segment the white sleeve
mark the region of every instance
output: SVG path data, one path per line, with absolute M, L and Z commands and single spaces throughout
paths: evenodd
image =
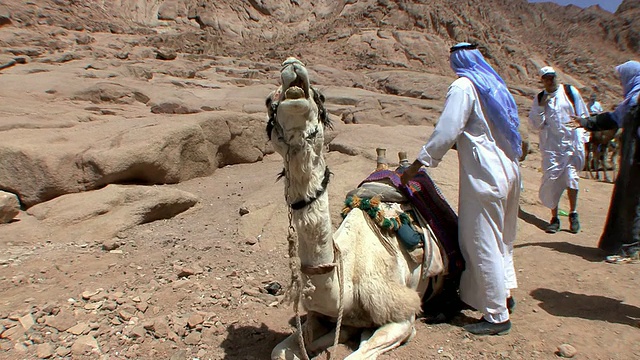
M 602 112 L 604 111 L 600 103 L 598 102 L 596 102 L 594 106 L 595 111 L 598 112 Z
M 454 82 L 449 88 L 447 93 L 443 111 L 433 133 L 416 158 L 426 166 L 431 167 L 436 167 L 442 159 L 445 154 L 453 145 L 456 141 L 459 135 L 463 132 L 474 105 L 475 98 L 470 91 L 467 91 Z
M 538 102 L 538 97 L 537 94 L 534 98 L 529 114 L 529 122 L 534 129 L 538 129 L 542 128 L 545 124 L 544 111 L 544 107 L 541 107 Z
M 579 91 L 572 86 L 571 85 L 570 90 L 571 91 L 572 91 L 575 102 L 575 112 L 577 116 L 582 117 L 589 117 L 589 112 L 588 108 L 584 102 Z

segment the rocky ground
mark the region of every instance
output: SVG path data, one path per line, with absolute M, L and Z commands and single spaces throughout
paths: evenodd
M 537 48 L 518 46 L 517 22 L 512 17 L 506 29 L 490 25 L 497 13 L 486 12 L 485 6 L 504 9 L 501 0 L 480 6 L 478 14 L 457 3 L 455 10 L 477 25 L 469 27 L 460 18 L 450 19 L 446 4 L 435 2 L 429 10 L 441 14 L 430 19 L 415 8 L 398 9 L 400 2 L 321 2 L 317 7 L 280 5 L 269 2 L 195 2 L 120 1 L 120 8 L 94 2 L 44 1 L 0 1 L 0 184 L 2 205 L 12 197 L 21 201 L 16 218 L 0 227 L 0 359 L 268 359 L 272 347 L 291 333 L 293 309 L 281 300 L 290 278 L 286 240 L 288 223 L 282 181 L 276 182 L 283 161 L 272 149 L 265 135 L 266 115 L 264 100 L 277 83 L 281 60 L 292 54 L 306 61 L 314 84 L 324 92 L 335 129 L 327 134 L 327 160 L 333 174 L 329 188 L 334 227 L 338 225 L 343 197 L 375 168 L 375 147 L 385 147 L 392 163 L 398 150 L 414 156 L 431 133 L 452 75 L 446 66 L 448 28 L 457 29 L 457 37 L 474 35 L 473 28 L 490 34 L 492 57 L 504 72 L 519 105 L 525 136 L 528 107 L 539 86 L 535 80 L 535 66 L 545 58 Z M 583 359 L 634 359 L 640 357 L 640 295 L 637 264 L 607 265 L 596 246 L 607 212 L 612 184 L 591 179 L 581 181 L 580 212 L 583 229 L 577 236 L 565 231 L 550 236 L 541 231 L 550 214 L 537 200 L 540 161 L 535 131 L 527 135 L 531 153 L 521 164 L 524 184 L 515 256 L 520 287 L 514 294 L 518 302 L 510 336 L 483 339 L 466 334 L 460 327 L 480 315 L 468 310 L 449 323 L 434 325 L 418 322 L 416 338 L 381 359 L 550 359 L 562 356 Z M 555 35 L 554 25 L 570 14 L 600 25 L 604 33 L 622 24 L 613 50 L 589 63 L 572 51 L 551 54 L 565 72 L 561 76 L 577 85 L 594 82 L 605 92 L 605 106 L 612 106 L 619 88 L 609 70 L 618 61 L 633 55 L 634 24 L 624 23 L 625 15 L 636 12 L 633 0 L 623 2 L 624 15 L 542 5 L 534 8 L 517 1 L 525 20 Z M 451 204 L 457 206 L 457 156 L 452 150 L 438 169 L 429 170 Z M 335 349 L 345 357 L 355 342 Z M 580 27 L 570 27 L 571 35 L 584 36 Z M 304 21 L 312 10 L 317 23 Z
M 282 195 L 282 183 L 274 182 L 282 160 L 271 154 L 259 163 L 223 167 L 210 176 L 168 186 L 198 195 L 198 205 L 170 219 L 143 224 L 121 232 L 108 241 L 59 236 L 45 241 L 16 241 L 12 229 L 30 221 L 28 214 L 22 212 L 16 222 L 3 226 L 3 266 L 0 270 L 3 292 L 0 314 L 3 328 L 0 344 L 5 351 L 0 357 L 10 359 L 38 358 L 267 359 L 271 348 L 291 331 L 292 308 L 282 302 L 281 290 L 289 280 L 286 240 L 287 216 Z M 515 293 L 519 305 L 513 316 L 514 328 L 508 337 L 480 338 L 465 334 L 460 326 L 479 315 L 468 311 L 449 324 L 429 325 L 418 322 L 416 339 L 382 358 L 397 359 L 419 358 L 448 359 L 549 359 L 564 342 L 577 349 L 576 359 L 635 359 L 640 353 L 638 345 L 640 312 L 636 282 L 637 265 L 612 265 L 601 262 L 602 255 L 595 247 L 603 223 L 612 185 L 592 180 L 583 180 L 581 199 L 582 232 L 576 236 L 566 231 L 549 236 L 540 229 L 549 214 L 536 201 L 538 159 L 534 157 L 523 164 L 525 186 L 515 255 L 520 287 Z M 327 155 L 334 177 L 330 188 L 334 221 L 338 216 L 342 195 L 368 173 L 374 165 L 371 159 L 331 152 Z M 448 198 L 456 205 L 456 152 L 448 155 L 442 167 L 431 171 Z M 395 148 L 417 149 L 423 136 L 416 136 L 411 142 L 396 143 Z M 395 129 L 409 139 L 416 129 Z M 26 223 L 18 232 L 27 239 L 30 229 Z M 371 133 L 355 131 L 357 135 L 371 135 L 380 130 L 374 127 Z M 349 353 L 345 346 L 339 353 Z M 422 128 L 425 137 L 430 129 Z

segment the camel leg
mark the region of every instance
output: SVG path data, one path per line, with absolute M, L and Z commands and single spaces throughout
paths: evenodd
M 335 340 L 335 328 L 328 333 L 315 340 L 313 343 L 309 345 L 308 351 L 311 353 L 319 353 L 327 349 L 333 345 Z M 343 327 L 340 332 L 339 343 L 343 343 L 350 339 L 359 329 L 350 327 Z
M 279 344 L 272 350 L 271 357 L 272 360 L 295 360 L 302 359 L 302 351 L 299 345 L 299 336 L 298 331 L 296 331 Z M 319 321 L 315 312 L 308 312 L 306 320 L 302 325 L 302 332 L 304 337 L 305 345 L 307 352 L 313 352 L 313 343 L 316 336 L 320 334 L 325 334 L 328 330 Z
M 374 360 L 380 355 L 403 344 L 411 339 L 415 334 L 414 322 L 415 316 L 408 320 L 397 323 L 389 323 L 377 329 L 369 339 L 362 342 L 358 350 L 346 357 L 345 360 Z
M 370 329 L 364 329 L 361 334 L 361 338 L 359 348 L 362 348 L 368 341 L 373 335 L 373 331 Z
M 298 331 L 296 331 L 274 347 L 271 354 L 271 360 L 298 360 L 302 359 L 301 352 L 298 343 Z

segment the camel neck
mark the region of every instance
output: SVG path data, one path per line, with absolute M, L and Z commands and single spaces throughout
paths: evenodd
M 288 180 L 287 197 L 290 204 L 315 198 L 311 203 L 296 210 L 292 209 L 292 222 L 298 234 L 300 262 L 304 265 L 317 265 L 332 262 L 334 257 L 333 252 L 332 227 L 329 209 L 328 191 L 322 189 L 327 186 L 327 171 L 323 157 L 321 155 L 312 157 L 300 156 L 291 158 L 289 165 L 284 167 L 287 172 Z

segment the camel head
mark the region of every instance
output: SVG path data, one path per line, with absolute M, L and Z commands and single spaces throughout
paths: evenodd
M 304 64 L 293 56 L 283 62 L 281 72 L 281 86 L 270 94 L 266 100 L 269 119 L 267 126 L 267 134 L 276 149 L 282 156 L 289 148 L 300 149 L 308 143 L 323 143 L 315 140 L 323 138 L 324 127 L 332 127 L 327 112 L 324 106 L 324 96 L 310 85 L 310 80 L 308 72 Z

